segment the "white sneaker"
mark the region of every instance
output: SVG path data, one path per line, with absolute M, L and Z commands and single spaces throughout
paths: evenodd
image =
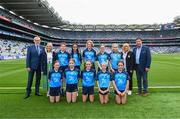
M 132 91 L 130 89 L 128 92 L 128 95 L 131 95 L 132 93 Z
M 48 98 L 50 96 L 49 91 L 48 89 L 47 96 Z

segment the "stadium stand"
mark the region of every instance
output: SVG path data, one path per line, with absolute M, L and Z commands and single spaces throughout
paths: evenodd
M 62 20 L 54 11 L 53 13 L 53 17 L 46 18 L 44 23 L 42 22 L 38 22 L 39 16 L 36 20 L 34 17 L 34 14 L 44 14 L 42 13 L 37 13 L 36 9 L 43 9 L 42 11 L 49 9 L 48 4 L 45 2 L 40 0 L 36 6 L 36 1 L 34 1 L 32 6 L 35 11 L 29 11 L 28 15 L 24 15 L 28 13 L 23 9 L 29 9 L 31 8 L 22 7 L 18 6 L 18 4 L 12 6 L 7 2 L 13 2 L 10 0 L 2 0 L 2 6 L 4 3 L 5 8 L 1 6 L 0 9 L 0 32 L 1 38 L 0 42 L 2 47 L 0 49 L 1 54 L 0 55 L 0 59 L 16 58 L 20 58 L 24 57 L 26 53 L 25 49 L 28 45 L 32 43 L 33 37 L 37 35 L 41 37 L 42 41 L 42 45 L 44 45 L 48 42 L 52 42 L 55 47 L 55 50 L 57 50 L 57 46 L 59 46 L 60 42 L 66 42 L 70 47 L 73 43 L 77 43 L 83 51 L 86 41 L 90 39 L 94 42 L 96 51 L 101 43 L 108 45 L 107 46 L 107 52 L 110 52 L 110 48 L 112 43 L 118 43 L 121 47 L 123 43 L 129 43 L 133 48 L 135 45 L 135 39 L 138 37 L 142 38 L 145 45 L 150 46 L 152 53 L 165 53 L 180 52 L 180 23 L 179 16 L 175 17 L 173 23 L 161 24 L 149 24 L 137 25 L 139 24 L 125 25 L 126 24 L 116 25 L 112 24 L 108 25 L 99 24 L 95 25 L 83 25 L 71 24 Z M 59 19 L 54 24 L 49 21 L 53 19 Z M 18 13 L 18 15 L 7 9 L 13 9 Z M 22 2 L 20 3 L 25 5 L 26 2 Z M 53 10 L 51 8 L 50 12 L 51 14 Z M 16 10 L 16 5 L 17 5 L 18 10 Z M 47 17 L 49 14 L 49 10 L 48 12 Z M 70 51 L 70 48 L 67 49 Z
M 7 40 L 6 38 L 6 40 L 2 39 L 0 39 L 0 47 L 1 45 L 0 50 L 0 60 L 11 59 L 16 59 L 25 58 L 26 54 L 26 51 L 27 47 L 31 44 L 29 43 L 25 43 L 18 41 Z

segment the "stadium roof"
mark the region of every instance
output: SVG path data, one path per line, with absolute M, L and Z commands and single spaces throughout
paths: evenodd
M 58 26 L 62 29 L 66 30 L 81 31 L 146 31 L 151 30 L 149 31 L 158 30 L 160 29 L 160 25 L 156 24 L 151 25 L 149 24 L 138 25 L 138 24 L 127 25 L 125 24 L 117 25 L 113 24 L 105 25 L 101 24 L 93 25 L 89 24 L 85 25 L 78 24 L 80 25 L 76 24 L 68 24 L 66 25 Z
M 31 21 L 35 23 L 37 23 L 41 25 L 45 25 L 47 26 L 54 27 L 66 24 L 70 22 L 64 21 L 62 19 L 57 12 L 55 12 L 54 8 L 49 6 L 49 3 L 45 0 L 0 0 L 0 5 L 16 14 L 22 18 L 24 18 Z
M 149 31 L 160 30 L 161 28 L 161 24 L 141 24 L 143 25 L 135 24 L 128 25 L 126 24 L 119 24 L 121 25 L 111 24 L 107 25 L 101 24 L 91 25 L 93 24 L 88 24 L 84 25 L 80 24 L 71 24 L 67 21 L 63 20 L 62 19 L 59 15 L 54 9 L 53 7 L 50 7 L 49 3 L 45 0 L 0 0 L 0 6 L 2 6 L 7 9 L 10 10 L 11 13 L 14 13 L 21 17 L 20 18 L 25 19 L 32 22 L 36 25 L 38 24 L 44 27 L 50 27 L 59 29 L 63 30 L 78 31 Z M 173 28 L 180 28 L 180 23 L 179 16 L 175 18 L 174 23 L 177 25 Z
M 177 25 L 175 26 L 179 26 L 180 28 L 180 16 L 178 16 L 174 18 L 174 23 Z

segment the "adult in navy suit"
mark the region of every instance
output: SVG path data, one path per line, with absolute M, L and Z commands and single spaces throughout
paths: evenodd
M 34 73 L 36 73 L 36 78 L 35 91 L 35 95 L 40 96 L 42 95 L 39 93 L 39 89 L 41 76 L 41 60 L 42 54 L 44 50 L 42 46 L 40 46 L 40 44 L 41 40 L 39 36 L 36 36 L 34 39 L 34 45 L 28 47 L 27 51 L 26 64 L 26 68 L 28 72 L 28 79 L 26 91 L 26 95 L 25 99 L 29 97 L 30 97 L 31 91 L 32 82 L 33 82 Z
M 143 82 L 143 96 L 147 96 L 148 94 L 148 80 L 147 75 L 150 68 L 151 62 L 151 55 L 149 47 L 142 45 L 142 40 L 141 38 L 137 38 L 136 41 L 136 46 L 133 50 L 134 57 L 135 61 L 135 65 L 136 75 L 138 87 L 138 91 L 137 93 L 138 95 L 142 93 L 142 80 Z

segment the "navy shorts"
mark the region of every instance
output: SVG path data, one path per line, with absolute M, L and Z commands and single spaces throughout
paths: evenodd
M 83 86 L 82 90 L 82 94 L 85 95 L 93 95 L 94 93 L 94 86 L 85 87 Z
M 118 95 L 117 91 L 115 90 L 114 89 L 114 94 Z M 125 91 L 123 90 L 118 90 L 122 93 Z
M 104 94 L 99 91 L 99 94 L 103 95 L 107 95 L 109 92 L 109 91 L 105 93 Z M 103 91 L 104 91 L 108 89 L 109 88 L 99 88 Z
M 74 92 L 77 92 L 78 90 L 77 84 L 66 84 L 66 92 L 72 92 L 70 93 Z
M 49 95 L 52 96 L 60 96 L 60 88 L 62 87 L 50 87 Z

